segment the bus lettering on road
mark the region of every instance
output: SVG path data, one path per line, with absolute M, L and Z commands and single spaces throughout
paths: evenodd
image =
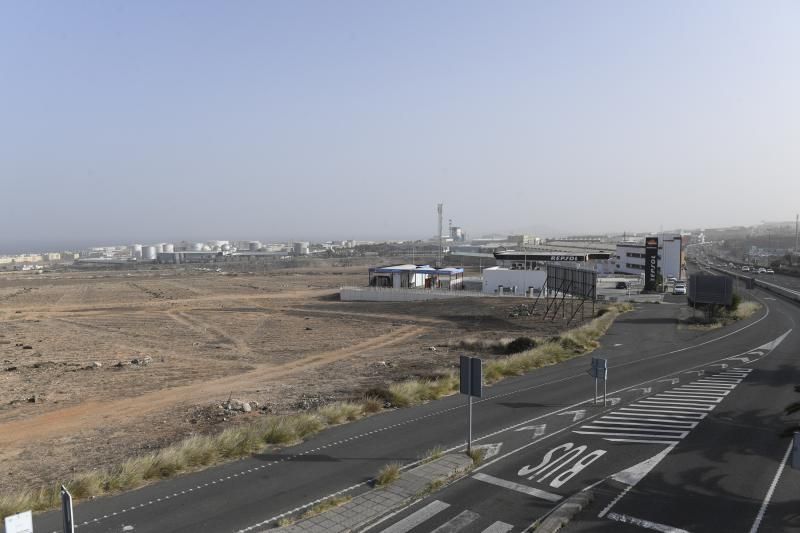
M 547 482 L 551 487 L 558 488 L 567 482 L 580 472 L 605 454 L 606 450 L 599 449 L 586 453 L 587 445 L 576 446 L 569 441 L 548 451 L 539 464 L 533 467 L 526 465 L 517 472 L 519 476 L 541 483 Z

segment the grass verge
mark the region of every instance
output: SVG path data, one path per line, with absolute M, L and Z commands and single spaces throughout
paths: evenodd
M 312 507 L 303 513 L 300 517 L 300 519 L 307 519 L 325 512 L 329 510 L 340 506 L 352 500 L 352 496 L 334 496 Z

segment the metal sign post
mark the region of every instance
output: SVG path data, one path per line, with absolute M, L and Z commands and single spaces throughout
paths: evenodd
M 607 385 L 608 363 L 608 359 L 592 358 L 591 363 L 590 375 L 594 378 L 595 382 L 594 404 L 597 404 L 598 392 L 598 380 L 603 380 L 603 404 L 606 405 L 607 399 Z
M 472 397 L 482 397 L 482 361 L 480 358 L 465 356 L 460 356 L 460 393 L 468 396 L 468 409 L 467 420 L 468 424 L 467 435 L 467 452 L 470 453 L 472 448 Z
M 72 501 L 72 497 L 68 490 L 62 484 L 61 489 L 61 495 L 63 519 L 63 533 L 74 533 L 73 506 Z

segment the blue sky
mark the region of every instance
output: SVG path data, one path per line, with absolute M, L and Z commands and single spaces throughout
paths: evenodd
M 800 2 L 739 2 L 711 2 L 535 2 L 344 2 L 278 1 L 6 2 L 0 6 L 0 161 L 0 250 L 72 242 L 142 242 L 178 239 L 245 238 L 271 239 L 423 238 L 435 233 L 435 203 L 445 202 L 445 215 L 473 235 L 527 229 L 547 233 L 596 232 L 742 224 L 792 219 L 800 204 Z

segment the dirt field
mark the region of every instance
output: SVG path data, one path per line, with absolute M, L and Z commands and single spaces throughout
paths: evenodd
M 114 464 L 127 457 L 169 444 L 193 433 L 213 432 L 252 416 L 293 411 L 333 400 L 359 397 L 370 387 L 412 376 L 428 376 L 457 363 L 456 351 L 449 346 L 466 337 L 494 338 L 553 335 L 563 329 L 561 323 L 544 322 L 528 317 L 510 318 L 509 313 L 519 300 L 488 298 L 395 303 L 338 302 L 337 288 L 342 285 L 364 285 L 365 267 L 281 270 L 254 275 L 194 271 L 74 272 L 34 275 L 0 274 L 0 470 L 0 492 L 65 479 L 73 472 Z M 236 415 L 218 406 L 230 397 L 260 403 L 257 412 Z

